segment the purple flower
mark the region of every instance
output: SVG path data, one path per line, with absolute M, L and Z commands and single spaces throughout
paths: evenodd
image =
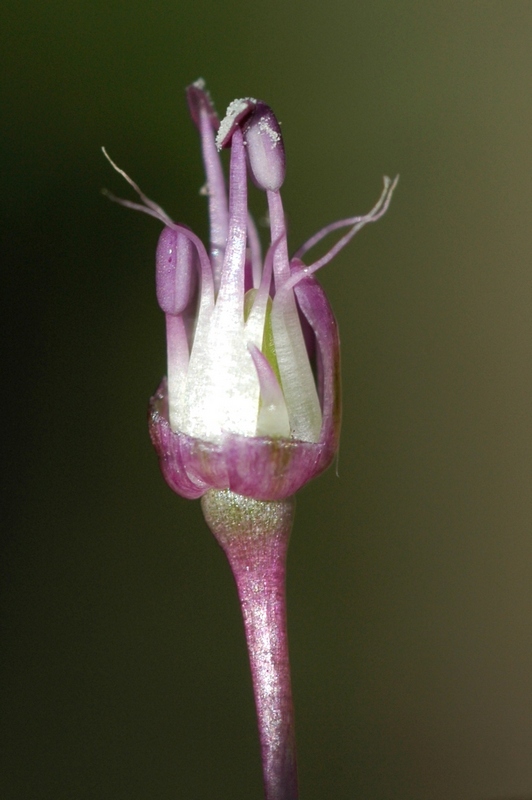
M 176 223 L 109 159 L 137 192 L 143 203 L 119 200 L 123 205 L 149 213 L 164 223 L 156 255 L 157 299 L 167 319 L 168 374 L 150 402 L 150 432 L 166 480 L 172 489 L 186 498 L 200 498 L 205 519 L 227 556 L 236 581 L 246 635 L 256 704 L 266 800 L 298 800 L 293 710 L 287 643 L 285 592 L 285 562 L 297 490 L 331 463 L 338 446 L 340 423 L 339 339 L 335 317 L 314 273 L 331 260 L 365 224 L 378 220 L 388 207 L 396 183 L 385 177 L 383 194 L 369 215 L 341 220 L 322 229 L 290 258 L 280 191 L 285 175 L 285 155 L 280 127 L 270 107 L 249 97 L 233 101 L 220 124 L 202 80 L 187 89 L 190 112 L 200 132 L 207 180 L 204 192 L 209 198 L 210 252 L 188 227 Z M 247 205 L 248 175 L 267 198 L 271 233 L 269 247 L 263 260 L 259 238 Z M 324 256 L 308 266 L 300 259 L 328 233 L 344 228 L 348 231 Z M 231 147 L 228 196 L 218 150 Z
M 313 274 L 332 259 L 363 225 L 377 220 L 386 210 L 396 183 L 386 178 L 382 196 L 369 214 L 339 221 L 321 230 L 290 258 L 280 191 L 285 175 L 285 155 L 280 126 L 270 107 L 250 97 L 231 102 L 221 124 L 201 79 L 186 90 L 191 115 L 200 132 L 207 182 L 204 192 L 208 195 L 210 222 L 210 253 L 192 230 L 171 220 L 161 208 L 144 196 L 133 182 L 119 169 L 139 194 L 144 205 L 121 201 L 159 218 L 165 225 L 158 242 L 156 262 L 157 299 L 167 318 L 168 375 L 150 402 L 150 432 L 166 481 L 179 495 L 196 499 L 210 489 L 224 489 L 260 500 L 278 500 L 289 496 L 329 466 L 337 449 L 340 424 L 339 338 L 335 318 L 325 295 Z M 269 247 L 263 259 L 256 227 L 247 207 L 247 175 L 267 197 L 271 234 Z M 327 254 L 307 267 L 301 257 L 328 233 L 344 227 L 349 230 Z M 228 197 L 218 150 L 231 147 Z

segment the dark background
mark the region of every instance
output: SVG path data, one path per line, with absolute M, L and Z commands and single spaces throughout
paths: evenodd
M 532 201 L 532 4 L 528 2 L 255 1 L 167 0 L 2 2 L 2 169 L 3 433 L 1 596 L 0 796 L 6 800 L 185 800 L 261 798 L 261 776 L 252 698 L 239 612 L 229 569 L 201 517 L 199 505 L 175 497 L 162 481 L 146 432 L 146 403 L 165 370 L 164 322 L 154 297 L 153 260 L 159 225 L 111 204 L 99 194 L 103 186 L 128 194 L 100 153 L 101 144 L 172 215 L 205 236 L 207 227 L 199 144 L 184 101 L 184 87 L 201 74 L 207 81 L 221 113 L 232 98 L 250 94 L 271 103 L 283 123 L 288 169 L 283 196 L 289 219 L 292 250 L 326 222 L 370 209 L 380 192 L 382 174 L 402 173 L 400 185 L 385 219 L 365 230 L 321 276 L 339 320 L 343 341 L 344 425 L 338 479 L 333 470 L 301 492 L 289 560 L 289 618 L 302 796 L 306 800 L 494 800 L 532 795 Z

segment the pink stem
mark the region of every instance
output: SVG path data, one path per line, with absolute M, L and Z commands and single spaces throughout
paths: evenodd
M 244 623 L 252 675 L 261 749 L 266 800 L 298 800 L 293 706 L 291 690 L 286 621 L 285 574 L 286 555 L 294 511 L 294 498 L 274 502 L 258 501 L 224 490 L 212 490 L 202 497 L 202 508 L 208 524 L 227 556 L 236 582 Z

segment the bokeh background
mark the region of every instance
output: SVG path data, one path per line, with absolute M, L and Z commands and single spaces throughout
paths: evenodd
M 3 436 L 1 592 L 0 795 L 4 800 L 185 800 L 261 798 L 261 775 L 250 682 L 239 612 L 229 571 L 195 504 L 174 496 L 162 481 L 146 430 L 146 404 L 165 369 L 164 321 L 154 299 L 153 260 L 158 224 L 107 202 L 100 189 L 129 193 L 101 156 L 101 144 L 169 212 L 205 237 L 207 226 L 199 144 L 184 101 L 184 87 L 200 75 L 206 79 L 221 113 L 234 97 L 253 94 L 272 104 L 282 122 L 289 168 L 283 193 L 293 248 L 330 220 L 367 211 L 379 195 L 383 173 L 402 177 L 387 217 L 364 231 L 321 276 L 339 320 L 343 343 L 344 423 L 338 478 L 333 470 L 301 492 L 289 558 L 289 618 L 302 796 L 306 800 L 495 800 L 532 797 L 532 134 L 532 6 L 531 2 L 286 1 L 136 0 L 4 1 L 2 5 L 3 117 L 2 132 Z

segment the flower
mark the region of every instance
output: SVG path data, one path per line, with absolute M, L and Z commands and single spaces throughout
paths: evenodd
M 197 499 L 210 489 L 224 489 L 259 500 L 278 500 L 289 496 L 330 464 L 338 447 L 340 420 L 339 338 L 334 314 L 313 273 L 331 260 L 362 226 L 377 219 L 386 211 L 396 183 L 386 178 L 382 196 L 369 214 L 339 221 L 321 230 L 290 258 L 288 254 L 286 228 L 280 191 L 285 175 L 285 153 L 279 124 L 269 105 L 252 98 L 234 100 L 220 123 L 202 80 L 197 81 L 186 90 L 190 112 L 200 134 L 207 181 L 204 192 L 208 197 L 210 221 L 210 253 L 196 235 L 183 225 L 174 223 L 162 209 L 147 198 L 127 175 L 113 164 L 139 194 L 143 204 L 118 201 L 159 218 L 165 226 L 159 239 L 156 258 L 157 299 L 166 316 L 168 361 L 168 374 L 150 403 L 150 432 L 166 481 L 179 495 Z M 272 241 L 263 260 L 256 227 L 247 207 L 247 176 L 267 197 Z M 343 228 L 350 229 L 327 254 L 307 267 L 301 257 L 328 233 Z M 228 197 L 219 149 L 231 147 Z

